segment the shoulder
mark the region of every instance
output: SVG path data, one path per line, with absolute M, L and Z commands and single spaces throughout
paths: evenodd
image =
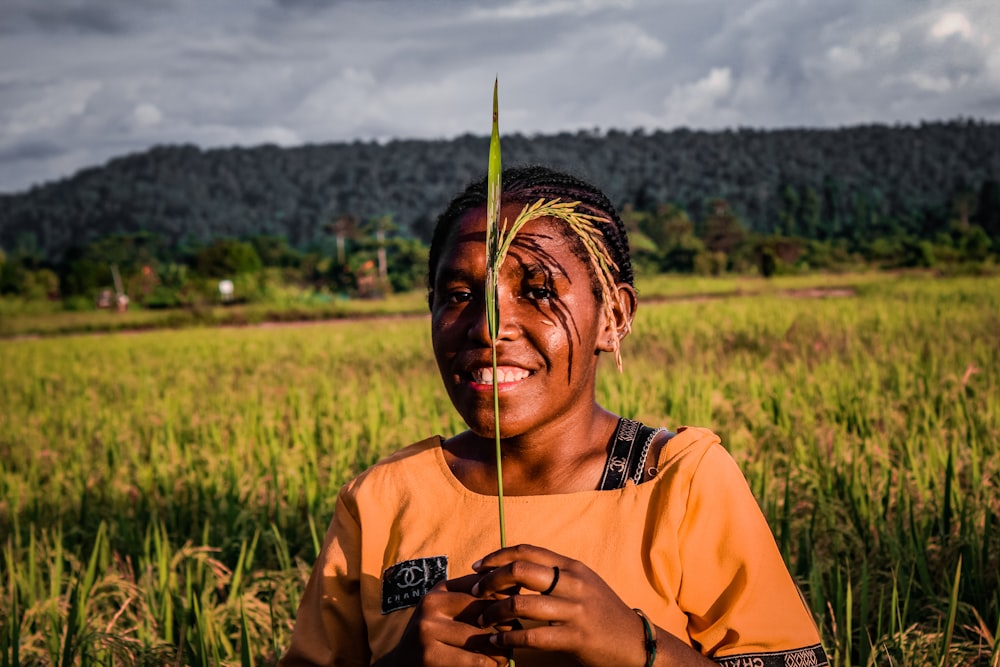
M 710 429 L 693 426 L 681 426 L 676 432 L 664 445 L 660 451 L 658 458 L 658 466 L 660 470 L 679 465 L 697 465 L 703 457 L 717 450 L 716 455 L 720 453 L 728 457 L 728 454 L 722 446 L 720 437 Z
M 742 487 L 746 486 L 746 480 L 740 467 L 723 445 L 720 436 L 705 427 L 685 426 L 678 429 L 675 435 L 664 444 L 657 458 L 657 479 L 677 492 L 688 493 L 695 487 L 713 488 L 727 487 L 742 495 Z
M 363 472 L 345 484 L 341 490 L 341 497 L 348 501 L 355 500 L 360 496 L 371 495 L 381 497 L 397 495 L 405 489 L 422 480 L 427 481 L 433 479 L 440 466 L 440 449 L 442 440 L 440 436 L 433 436 L 407 446 L 381 459 Z

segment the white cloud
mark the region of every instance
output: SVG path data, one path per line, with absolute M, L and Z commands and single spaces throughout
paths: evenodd
M 147 128 L 157 124 L 163 119 L 163 114 L 155 105 L 147 103 L 140 103 L 134 108 L 132 114 L 132 122 L 135 128 L 140 129 Z
M 732 71 L 728 68 L 715 67 L 711 69 L 704 77 L 691 83 L 675 86 L 663 103 L 669 125 L 681 126 L 700 125 L 706 117 L 711 117 L 714 112 L 722 111 L 721 104 L 733 88 Z
M 732 74 L 729 68 L 713 68 L 708 75 L 691 86 L 688 92 L 693 93 L 696 98 L 701 97 L 710 100 L 714 100 L 727 94 L 732 89 Z
M 855 71 L 859 69 L 864 65 L 864 61 L 860 53 L 854 48 L 847 46 L 833 46 L 826 52 L 826 58 L 832 72 L 841 75 L 847 74 Z
M 952 36 L 957 36 L 967 39 L 971 39 L 973 32 L 972 26 L 970 21 L 966 15 L 960 12 L 947 12 L 934 22 L 930 29 L 929 33 L 931 37 L 937 40 L 942 40 Z
M 1000 3 L 996 0 L 839 0 L 835 2 L 764 0 L 736 3 L 720 0 L 455 0 L 370 1 L 256 0 L 169 1 L 147 12 L 124 0 L 54 0 L 41 11 L 32 0 L 9 0 L 0 34 L 0 192 L 23 188 L 38 180 L 69 176 L 70 170 L 158 143 L 192 142 L 207 146 L 268 142 L 282 144 L 363 139 L 446 137 L 489 129 L 486 108 L 494 75 L 501 77 L 502 128 L 507 132 L 548 133 L 584 128 L 761 127 L 846 125 L 861 122 L 907 122 L 969 115 L 1000 121 Z
M 617 10 L 630 9 L 634 3 L 630 0 L 519 0 L 514 2 L 502 3 L 492 3 L 475 8 L 472 14 L 474 18 L 481 20 L 487 19 L 492 20 L 525 21 L 569 15 L 585 15 L 608 9 Z
M 632 57 L 644 60 L 655 60 L 663 57 L 668 51 L 667 44 L 634 24 L 619 24 L 609 28 L 605 38 L 613 50 L 623 52 Z
M 915 85 L 918 90 L 935 93 L 943 93 L 953 89 L 952 81 L 946 76 L 937 76 L 923 72 L 915 72 L 908 79 Z
M 59 130 L 74 119 L 78 118 L 85 114 L 89 108 L 92 100 L 102 89 L 103 85 L 99 80 L 79 80 L 24 87 L 30 93 L 15 105 L 10 101 L 1 106 L 6 109 L 0 112 L 0 131 L 3 137 L 16 137 Z

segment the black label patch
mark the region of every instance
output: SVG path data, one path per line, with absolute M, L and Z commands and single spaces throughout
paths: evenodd
M 447 555 L 406 560 L 387 568 L 382 574 L 382 613 L 387 614 L 391 612 L 415 606 L 430 589 L 440 581 L 447 578 Z
M 824 667 L 828 665 L 828 660 L 822 646 L 815 645 L 810 647 L 795 650 L 759 653 L 753 653 L 715 658 L 715 662 L 722 667 Z

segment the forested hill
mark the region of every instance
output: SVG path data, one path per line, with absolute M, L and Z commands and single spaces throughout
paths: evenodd
M 922 235 L 956 217 L 972 217 L 995 239 L 1000 233 L 1000 124 L 964 120 L 915 126 L 863 126 L 835 129 L 632 132 L 584 132 L 528 137 L 510 134 L 502 140 L 505 165 L 538 163 L 567 169 L 605 188 L 617 205 L 650 210 L 663 203 L 674 203 L 700 221 L 710 200 L 724 198 L 749 229 L 821 238 L 904 232 Z M 347 214 L 363 220 L 389 214 L 400 228 L 426 240 L 435 217 L 452 195 L 485 169 L 489 138 L 465 136 L 452 140 L 361 142 L 282 148 L 274 146 L 204 150 L 191 146 L 164 146 L 112 160 L 103 167 L 84 170 L 70 178 L 14 195 L 0 195 L 0 248 L 57 259 L 70 247 L 113 234 L 145 231 L 164 236 L 170 243 L 267 234 L 281 235 L 300 248 L 325 234 L 328 223 Z

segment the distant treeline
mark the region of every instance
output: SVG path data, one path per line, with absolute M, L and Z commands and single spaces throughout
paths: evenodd
M 650 211 L 665 203 L 679 206 L 695 220 L 704 220 L 711 201 L 723 198 L 751 231 L 797 233 L 807 237 L 866 239 L 899 229 L 921 235 L 943 229 L 954 216 L 968 217 L 995 238 L 1000 232 L 1000 124 L 964 120 L 915 126 L 865 126 L 831 129 L 640 132 L 598 131 L 531 137 L 508 135 L 502 140 L 506 164 L 540 163 L 569 170 L 604 188 L 617 206 Z M 325 235 L 324 226 L 345 215 L 365 220 L 389 214 L 401 229 L 426 241 L 436 216 L 461 186 L 484 173 L 489 138 L 465 136 L 450 140 L 345 143 L 284 148 L 274 146 L 205 150 L 192 146 L 166 146 L 112 160 L 103 167 L 87 169 L 68 179 L 36 187 L 22 194 L 0 196 L 0 246 L 9 254 L 23 249 L 57 262 L 70 247 L 118 233 L 151 232 L 173 243 L 265 234 L 286 237 L 292 246 L 302 249 Z
M 988 261 L 1000 247 L 1000 124 L 963 120 L 914 126 L 863 126 L 835 129 L 628 132 L 611 130 L 528 137 L 510 134 L 502 139 L 506 164 L 544 164 L 574 172 L 603 188 L 627 218 L 641 263 L 648 269 L 686 271 L 758 270 L 766 272 L 805 267 L 823 268 L 859 261 L 892 266 Z M 248 265 L 297 267 L 306 279 L 357 281 L 357 257 L 382 253 L 381 282 L 395 275 L 399 287 L 418 281 L 413 268 L 402 268 L 421 254 L 437 215 L 460 188 L 484 173 L 487 137 L 463 136 L 452 140 L 343 143 L 286 148 L 273 146 L 204 150 L 191 146 L 166 146 L 127 156 L 19 194 L 0 196 L 0 291 L 11 293 L 25 278 L 12 272 L 47 270 L 58 278 L 60 295 L 88 293 L 94 281 L 74 279 L 86 262 L 107 277 L 107 265 L 158 265 L 160 277 L 173 264 L 207 276 L 222 271 L 200 256 L 240 242 L 253 247 L 257 258 Z

